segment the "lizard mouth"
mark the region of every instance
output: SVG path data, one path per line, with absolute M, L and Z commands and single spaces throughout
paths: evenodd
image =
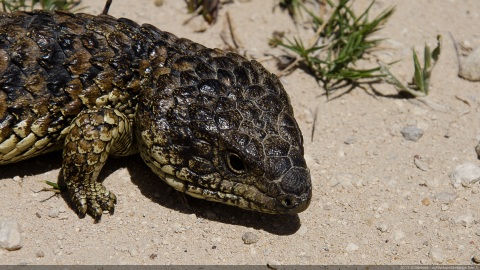
M 238 207 L 243 209 L 256 211 L 271 214 L 291 214 L 298 213 L 304 210 L 308 207 L 310 201 L 303 200 L 294 195 L 285 194 L 280 196 L 277 198 L 270 197 L 254 187 L 249 187 L 247 191 L 242 196 L 238 194 L 234 194 L 211 190 L 188 181 L 179 178 L 173 175 L 164 172 L 162 179 L 168 184 L 175 189 L 196 198 L 221 203 Z

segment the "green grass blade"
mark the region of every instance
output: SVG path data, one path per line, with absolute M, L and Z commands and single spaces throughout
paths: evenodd
M 423 74 L 422 69 L 419 62 L 418 57 L 414 49 L 413 50 L 414 68 L 415 69 L 414 74 L 414 83 L 418 88 L 421 92 L 425 93 L 423 82 Z
M 393 13 L 395 9 L 392 7 L 383 11 L 370 22 L 368 16 L 375 2 L 371 2 L 366 9 L 357 16 L 351 6 L 352 1 L 348 0 L 338 0 L 338 4 L 334 5 L 332 0 L 326 0 L 326 3 L 333 9 L 329 18 L 321 20 L 310 11 L 302 4 L 306 12 L 317 27 L 323 22 L 322 29 L 316 38 L 325 43 L 318 45 L 306 47 L 300 39 L 294 38 L 293 42 L 288 41 L 287 44 L 279 44 L 292 51 L 300 56 L 303 62 L 318 79 L 323 82 L 328 94 L 332 85 L 338 85 L 339 82 L 346 81 L 352 82 L 356 80 L 378 78 L 386 76 L 381 70 L 379 66 L 366 69 L 359 69 L 355 67 L 357 60 L 363 58 L 365 54 L 377 46 L 382 39 L 369 39 L 372 33 L 377 32 Z
M 424 50 L 424 70 L 429 70 L 431 66 L 432 63 L 431 58 L 431 52 L 430 48 L 426 43 Z

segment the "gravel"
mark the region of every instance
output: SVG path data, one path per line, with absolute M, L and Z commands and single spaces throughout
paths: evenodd
M 452 184 L 455 188 L 459 188 L 461 186 L 465 187 L 469 187 L 480 180 L 480 167 L 472 163 L 465 163 L 455 167 L 454 171 L 449 176 Z
M 308 231 L 308 229 L 306 225 L 302 224 L 302 225 L 297 232 L 299 235 L 303 236 L 307 235 Z
M 248 244 L 253 244 L 257 242 L 258 242 L 259 238 L 258 235 L 252 232 L 248 232 L 244 234 L 243 233 L 242 239 L 244 243 L 245 244 L 250 245 Z
M 401 131 L 401 132 L 403 136 L 406 140 L 414 141 L 418 141 L 423 135 L 423 130 L 415 126 L 409 126 L 411 125 L 404 127 Z
M 69 265 L 78 264 L 159 264 L 235 265 L 244 264 L 271 266 L 280 269 L 282 265 L 372 265 L 397 264 L 407 266 L 423 263 L 425 268 L 435 263 L 429 255 L 431 248 L 437 246 L 442 249 L 444 269 L 453 268 L 452 264 L 474 264 L 471 257 L 480 255 L 475 246 L 480 240 L 480 220 L 473 223 L 470 228 L 454 222 L 455 218 L 470 213 L 477 219 L 480 202 L 480 183 L 475 184 L 470 188 L 453 188 L 449 175 L 458 165 L 468 162 L 480 165 L 473 148 L 480 139 L 480 131 L 477 127 L 480 95 L 478 84 L 468 82 L 449 73 L 448 63 L 456 62 L 455 54 L 446 53 L 434 70 L 432 96 L 426 99 L 374 98 L 369 90 L 356 89 L 346 94 L 340 89 L 328 99 L 313 77 L 298 70 L 280 80 L 287 81 L 293 108 L 303 133 L 306 158 L 312 179 L 312 199 L 310 207 L 297 215 L 275 215 L 261 214 L 189 198 L 186 207 L 173 189 L 162 182 L 144 163 L 138 155 L 119 159 L 110 158 L 102 174 L 107 188 L 118 196 L 119 201 L 114 215 L 105 214 L 100 223 L 95 224 L 90 216 L 80 220 L 62 197 L 54 197 L 42 203 L 50 194 L 33 192 L 43 187 L 42 180 L 56 181 L 60 173 L 61 152 L 1 167 L 0 172 L 0 220 L 14 215 L 20 224 L 23 247 L 15 252 L 0 249 L 0 264 L 16 265 L 24 263 Z M 472 39 L 472 44 L 479 43 L 478 26 L 465 27 L 475 14 L 465 15 L 465 10 L 480 10 L 480 0 L 442 1 L 434 5 L 427 1 L 409 1 L 408 6 L 399 0 L 390 1 L 380 0 L 374 8 L 379 11 L 392 5 L 398 6 L 394 15 L 382 31 L 399 44 L 387 52 L 392 60 L 411 59 L 411 47 L 424 42 L 432 44 L 439 29 L 458 29 L 456 35 Z M 145 5 L 146 1 L 115 1 L 110 15 L 127 17 L 139 23 L 150 22 L 164 30 L 175 29 L 175 34 L 214 46 L 222 45 L 213 39 L 220 33 L 218 24 L 202 34 L 194 33 L 192 25 L 178 27 L 189 15 L 184 14 L 184 1 L 168 1 L 161 10 Z M 271 12 L 276 0 L 260 1 L 237 1 L 235 5 L 224 5 L 222 12 L 234 12 L 238 34 L 247 33 L 248 48 L 259 46 L 257 53 L 271 50 L 263 40 L 261 31 L 248 31 L 252 25 L 283 28 L 289 33 L 297 31 L 287 13 Z M 415 142 L 405 139 L 400 132 L 408 124 L 422 129 L 425 136 Z M 330 186 L 333 181 L 341 173 L 353 176 L 347 189 Z M 89 7 L 84 12 L 99 14 L 104 5 L 92 0 L 85 0 L 81 3 Z M 407 33 L 415 27 L 412 17 L 422 23 L 422 42 Z M 249 245 L 243 243 L 242 234 L 252 232 L 259 237 L 259 242 Z M 385 95 L 396 94 L 396 90 L 386 83 L 376 89 Z M 47 216 L 52 207 L 59 209 L 60 215 L 56 220 Z M 393 241 L 396 230 L 402 230 L 406 236 L 399 242 Z M 457 195 L 455 200 L 437 196 L 441 191 Z M 404 60 L 396 67 L 401 72 L 412 66 Z M 350 242 L 360 248 L 350 253 L 345 250 Z M 65 235 L 60 246 L 57 235 L 59 229 Z M 422 169 L 413 164 L 415 154 L 423 158 L 417 163 Z M 363 7 L 363 1 L 354 1 L 354 9 Z M 311 128 L 318 107 L 315 132 Z M 424 198 L 430 199 L 430 206 L 421 205 Z M 360 188 L 356 185 L 360 178 L 366 184 Z M 38 251 L 44 251 L 44 258 L 35 257 Z M 263 62 L 276 70 L 272 60 Z M 17 175 L 22 178 L 17 183 L 10 178 Z M 412 74 L 399 74 L 404 81 Z M 380 224 L 388 225 L 384 233 Z M 281 21 L 271 20 L 272 14 Z M 336 155 L 342 149 L 344 157 Z M 459 101 L 456 96 L 471 103 Z M 63 215 L 61 205 L 67 209 Z M 416 49 L 423 52 L 421 44 Z M 437 109 L 440 105 L 448 109 Z
M 388 230 L 388 224 L 384 223 L 380 223 L 377 227 L 377 229 L 381 232 L 387 232 Z
M 476 264 L 480 264 L 480 256 L 476 255 L 472 257 L 472 262 L 474 262 Z
M 450 204 L 454 202 L 456 200 L 457 196 L 455 193 L 447 192 L 440 192 L 436 194 L 435 195 L 435 201 L 442 204 Z
M 469 228 L 474 224 L 475 220 L 474 216 L 471 214 L 467 214 L 459 216 L 453 219 L 455 223 L 463 225 L 465 227 Z
M 48 212 L 48 216 L 51 218 L 56 218 L 58 217 L 60 212 L 59 209 L 55 208 L 53 208 Z
M 12 217 L 7 219 L 0 220 L 0 248 L 5 249 L 9 251 L 17 250 L 22 248 L 22 241 L 20 231 L 19 231 L 17 219 Z
M 422 204 L 425 206 L 429 206 L 430 204 L 430 200 L 428 198 L 424 198 L 422 201 Z
M 474 51 L 470 53 L 463 63 L 461 64 L 458 75 L 463 78 L 472 81 L 480 81 L 480 47 L 479 47 L 474 50 Z
M 429 253 L 429 256 L 434 263 L 439 263 L 439 264 L 443 262 L 444 260 L 444 255 L 443 250 L 437 247 L 432 247 L 432 248 Z
M 334 187 L 346 189 L 351 189 L 353 186 L 352 181 L 353 183 L 353 175 L 344 173 L 341 173 L 337 175 L 332 179 L 331 186 Z
M 346 247 L 345 249 L 347 252 L 351 252 L 356 251 L 359 249 L 359 246 L 353 243 L 349 243 Z
M 406 235 L 405 234 L 402 230 L 398 230 L 394 232 L 394 240 L 398 242 L 399 241 L 400 241 L 404 239 Z
M 420 157 L 421 156 L 416 155 L 414 158 L 414 163 L 418 169 L 423 170 L 421 171 L 426 171 L 428 170 L 428 166 L 427 162 Z

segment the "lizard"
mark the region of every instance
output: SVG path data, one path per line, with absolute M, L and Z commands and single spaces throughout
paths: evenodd
M 109 156 L 125 156 L 137 154 L 158 177 L 176 190 L 197 198 L 223 203 L 250 210 L 273 214 L 298 213 L 309 207 L 312 195 L 311 175 L 304 158 L 303 138 L 288 95 L 278 78 L 255 60 L 248 60 L 238 54 L 217 49 L 212 49 L 147 24 L 140 25 L 126 18 L 116 18 L 107 14 L 111 1 L 107 1 L 104 11 L 99 15 L 58 11 L 51 12 L 43 11 L 0 13 L 0 176 L 2 166 L 58 150 L 62 150 L 62 162 L 58 181 L 66 186 L 67 199 L 81 219 L 88 213 L 98 222 L 104 212 L 113 213 L 117 197 L 98 180 L 98 176 Z

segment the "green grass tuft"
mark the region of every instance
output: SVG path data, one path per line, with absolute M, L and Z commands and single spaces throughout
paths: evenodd
M 303 8 L 311 18 L 316 31 L 313 44 L 305 44 L 300 38 L 293 38 L 293 41 L 287 39 L 286 43 L 278 39 L 276 43 L 286 48 L 299 55 L 300 59 L 299 64 L 306 66 L 311 73 L 320 81 L 322 81 L 328 94 L 335 90 L 334 86 L 344 83 L 352 83 L 362 79 L 378 79 L 385 76 L 381 71 L 381 66 L 368 69 L 360 69 L 355 66 L 356 62 L 364 57 L 365 54 L 371 52 L 378 44 L 382 40 L 378 39 L 370 39 L 371 35 L 379 30 L 393 13 L 395 8 L 390 8 L 385 10 L 372 20 L 369 20 L 369 12 L 375 1 L 371 2 L 367 9 L 360 15 L 356 15 L 350 6 L 350 0 L 340 0 L 336 6 L 331 0 L 326 0 L 327 4 L 334 10 L 328 20 L 323 20 L 307 9 L 301 1 L 296 1 L 296 5 Z
M 417 54 L 415 50 L 413 50 L 414 74 L 411 82 L 406 85 L 406 86 L 399 81 L 384 65 L 380 63 L 381 67 L 382 67 L 381 72 L 385 75 L 384 80 L 388 83 L 393 84 L 401 94 L 404 94 L 415 97 L 420 97 L 425 96 L 429 94 L 429 90 L 431 74 L 434 67 L 439 58 L 441 51 L 441 37 L 439 34 L 437 37 L 437 45 L 432 52 L 428 45 L 425 45 L 424 52 L 424 63 L 423 68 L 420 64 Z
M 54 10 L 61 10 L 70 11 L 74 12 L 79 10 L 73 10 L 80 4 L 81 0 L 0 0 L 4 12 L 23 11 L 31 11 L 35 9 L 39 9 L 51 11 Z

